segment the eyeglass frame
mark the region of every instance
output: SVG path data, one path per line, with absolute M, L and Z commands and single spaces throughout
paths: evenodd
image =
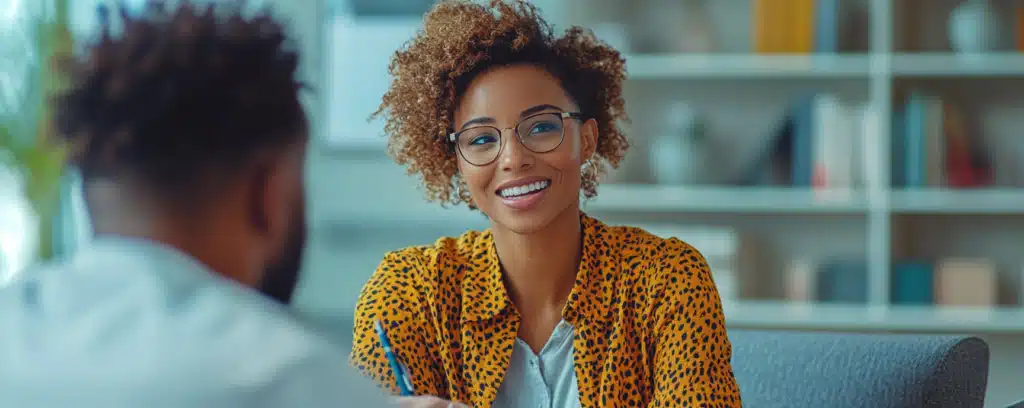
M 500 128 L 496 126 L 486 125 L 475 126 L 457 131 L 451 132 L 448 136 L 448 140 L 451 144 L 451 147 L 468 163 L 474 166 L 481 167 L 491 164 L 499 158 L 505 146 L 502 139 L 505 130 L 512 130 L 517 140 L 529 151 L 538 154 L 548 153 L 558 148 L 564 142 L 565 130 L 563 125 L 561 132 L 561 136 L 558 144 L 548 150 L 539 152 L 533 150 L 526 146 L 518 132 L 518 126 L 522 123 L 532 118 L 543 115 L 548 115 L 557 114 L 562 120 L 569 119 L 574 119 L 582 121 L 586 118 L 581 112 L 566 112 L 541 112 L 530 115 L 519 120 L 513 127 L 507 128 Z M 494 159 L 482 164 L 476 164 L 465 158 L 464 154 L 458 146 L 457 140 L 460 133 L 482 127 L 489 127 L 498 130 L 499 143 L 502 143 Z

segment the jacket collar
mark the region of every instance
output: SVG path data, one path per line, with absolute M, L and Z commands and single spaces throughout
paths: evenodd
M 603 312 L 610 310 L 608 306 L 611 296 L 613 279 L 607 278 L 616 274 L 611 268 L 618 268 L 618 263 L 614 261 L 615 251 L 609 248 L 608 230 L 606 225 L 595 219 L 581 213 L 581 222 L 583 238 L 581 261 L 574 285 L 562 314 L 566 322 L 575 326 L 585 322 L 603 321 L 609 317 Z M 488 229 L 478 236 L 476 244 L 469 247 L 486 248 L 483 253 L 469 253 L 464 261 L 467 265 L 462 281 L 462 321 L 485 321 L 515 311 L 504 284 L 500 264 L 494 243 L 492 231 Z

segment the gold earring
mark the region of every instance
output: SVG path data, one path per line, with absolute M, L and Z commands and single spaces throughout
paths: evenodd
M 464 188 L 465 182 L 461 178 L 457 178 L 455 182 L 456 188 L 454 196 L 453 201 L 458 202 L 460 201 L 469 204 L 471 203 L 471 197 L 469 193 L 468 188 Z
M 460 180 L 457 190 L 458 197 L 462 202 L 466 204 L 469 209 L 474 210 L 478 209 L 473 201 L 471 193 L 468 188 L 464 181 Z
M 452 200 L 453 202 L 457 202 L 461 200 L 462 194 L 462 184 L 458 178 L 456 178 L 454 182 L 455 186 L 455 190 L 453 192 L 452 196 Z
M 596 175 L 597 167 L 590 158 L 582 164 L 581 172 L 584 177 L 592 176 Z

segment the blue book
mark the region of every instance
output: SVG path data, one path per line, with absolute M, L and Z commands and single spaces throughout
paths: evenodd
M 901 107 L 894 111 L 891 126 L 891 137 L 890 139 L 892 148 L 891 153 L 891 182 L 893 187 L 907 187 L 907 156 L 906 117 L 905 112 Z
M 818 274 L 817 285 L 818 300 L 822 302 L 860 304 L 866 303 L 868 299 L 868 282 L 867 265 L 865 261 L 857 260 L 833 260 L 822 264 Z
M 811 187 L 812 183 L 814 150 L 813 146 L 814 132 L 814 120 L 813 116 L 816 95 L 809 95 L 800 98 L 793 109 L 793 119 L 791 171 L 791 184 L 795 187 Z
M 905 160 L 904 164 L 906 181 L 905 187 L 923 187 L 928 184 L 925 172 L 926 166 L 926 135 L 925 124 L 927 120 L 926 113 L 926 97 L 918 93 L 913 93 L 909 98 L 906 106 L 905 121 L 906 128 L 905 135 Z
M 914 261 L 902 261 L 894 264 L 892 279 L 890 287 L 891 291 L 891 299 L 894 304 L 911 305 L 927 305 L 933 303 L 933 267 L 930 263 Z
M 818 53 L 835 53 L 839 52 L 839 46 L 840 4 L 842 0 L 817 0 L 814 27 L 814 51 Z

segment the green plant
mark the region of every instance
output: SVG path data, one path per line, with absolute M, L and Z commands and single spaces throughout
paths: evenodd
M 65 167 L 66 148 L 54 133 L 52 123 L 52 110 L 48 102 L 49 96 L 66 85 L 66 79 L 60 75 L 55 64 L 58 56 L 69 54 L 72 50 L 73 40 L 68 24 L 68 0 L 54 0 L 53 14 L 48 16 L 38 15 L 28 25 L 28 36 L 35 44 L 34 52 L 26 63 L 32 67 L 24 80 L 27 87 L 24 97 L 0 112 L 0 166 L 11 168 L 23 176 L 25 191 L 23 192 L 39 219 L 39 258 L 47 259 L 53 256 L 53 223 L 59 209 L 60 186 Z

